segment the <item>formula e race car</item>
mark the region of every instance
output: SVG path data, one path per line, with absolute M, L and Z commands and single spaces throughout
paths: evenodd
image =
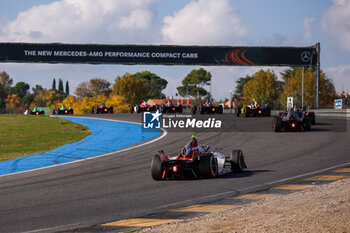
M 132 113 L 135 112 L 140 113 L 145 112 L 154 111 L 158 110 L 158 106 L 156 105 L 151 106 L 147 105 L 148 104 L 144 101 L 141 101 L 143 102 L 139 105 L 134 106 L 136 107 L 130 108 L 130 112 Z
M 42 110 L 39 110 L 38 107 L 34 107 L 32 111 L 31 110 L 29 114 L 32 115 L 42 115 L 46 113 Z
M 255 99 L 253 99 L 251 104 L 248 105 L 240 109 L 242 111 L 238 111 L 237 117 L 238 116 L 241 114 L 245 117 L 270 117 L 271 115 L 271 111 L 270 107 L 266 104 L 265 103 L 264 107 L 260 107 L 257 103 Z
M 269 107 L 267 106 L 266 106 L 263 108 L 257 107 L 259 108 L 253 108 L 249 105 L 242 109 L 242 113 L 244 117 L 267 117 L 271 116 L 271 111 Z
M 221 105 L 215 106 L 209 101 L 205 102 L 207 103 L 202 104 L 197 107 L 198 106 L 193 106 L 192 109 L 192 113 L 195 114 L 196 114 L 197 110 L 200 114 L 215 114 L 215 113 L 219 114 L 223 114 L 223 106 Z
M 164 105 L 164 104 L 159 108 L 161 108 L 161 112 L 164 113 L 181 113 L 183 112 L 183 108 L 181 104 L 176 105 L 172 103 L 173 102 L 169 99 L 167 104 Z
M 311 129 L 311 118 L 304 113 L 306 112 L 300 111 L 295 111 L 291 109 L 287 112 L 283 112 L 278 114 L 280 115 L 273 117 L 272 122 L 272 127 L 274 132 L 299 131 L 310 131 Z
M 72 115 L 73 113 L 73 109 L 71 107 L 67 108 L 63 105 L 62 106 L 62 107 L 52 111 L 53 115 L 57 114 L 58 115 Z
M 241 172 L 247 167 L 241 150 L 233 150 L 229 156 L 226 156 L 219 152 L 209 151 L 210 147 L 211 146 L 205 145 L 198 146 L 197 138 L 192 135 L 192 140 L 185 146 L 177 156 L 172 157 L 165 155 L 165 151 L 160 151 L 158 155 L 157 153 L 152 160 L 151 165 L 151 175 L 154 180 L 179 179 L 192 178 L 214 178 L 221 175 L 229 174 L 235 172 Z
M 113 114 L 113 108 L 112 106 L 108 107 L 103 103 L 102 103 L 98 106 L 92 107 L 91 112 L 91 114 Z

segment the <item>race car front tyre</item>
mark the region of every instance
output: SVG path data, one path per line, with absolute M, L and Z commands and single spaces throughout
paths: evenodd
M 233 172 L 239 173 L 243 172 L 244 169 L 247 168 L 244 158 L 243 153 L 241 150 L 233 150 L 231 153 L 230 157 L 231 161 L 231 168 Z
M 217 176 L 218 174 L 218 166 L 217 161 L 213 155 L 211 154 L 206 154 L 208 155 L 203 155 L 200 157 L 199 170 L 200 176 L 204 178 L 213 178 Z
M 163 170 L 162 161 L 159 155 L 158 154 L 154 156 L 151 163 L 151 170 L 152 178 L 155 180 L 162 180 L 162 172 Z

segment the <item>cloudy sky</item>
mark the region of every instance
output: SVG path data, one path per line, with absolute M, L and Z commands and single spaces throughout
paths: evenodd
M 333 81 L 338 91 L 344 90 L 350 93 L 350 0 L 296 0 L 292 1 L 280 0 L 117 0 L 0 0 L 0 42 L 40 42 L 120 44 L 138 44 L 217 45 L 240 46 L 310 46 L 321 42 L 321 67 Z M 201 68 L 196 66 L 100 65 L 38 64 L 22 64 L 0 63 L 0 71 L 5 70 L 15 82 L 24 81 L 33 86 L 37 84 L 50 89 L 53 78 L 68 80 L 72 91 L 81 82 L 97 77 L 106 79 L 113 83 L 116 76 L 148 70 L 168 80 L 168 86 L 164 93 L 173 97 L 181 81 L 191 70 Z M 213 74 L 213 97 L 219 100 L 229 96 L 231 90 L 235 89 L 235 80 L 247 74 L 252 74 L 261 68 L 274 70 L 278 74 L 284 67 L 230 67 L 226 66 L 212 67 L 203 67 Z

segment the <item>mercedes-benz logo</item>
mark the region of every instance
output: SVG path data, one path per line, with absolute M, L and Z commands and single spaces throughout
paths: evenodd
M 301 53 L 301 60 L 304 62 L 309 62 L 311 58 L 311 53 L 307 51 L 305 51 Z

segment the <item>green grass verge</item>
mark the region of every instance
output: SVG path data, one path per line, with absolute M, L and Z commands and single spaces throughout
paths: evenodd
M 0 161 L 7 160 L 52 150 L 68 143 L 76 142 L 81 140 L 90 134 L 90 130 L 85 126 L 63 119 L 45 116 L 37 116 L 13 114 L 0 114 Z

